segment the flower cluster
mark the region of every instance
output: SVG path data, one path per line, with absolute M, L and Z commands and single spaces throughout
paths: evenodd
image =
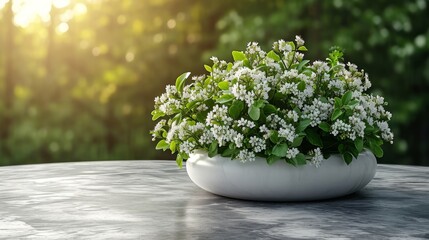
M 386 103 L 382 97 L 370 95 L 366 92 L 371 86 L 368 75 L 352 63 L 343 63 L 343 52 L 336 47 L 331 51 L 326 61 L 310 61 L 304 59 L 305 41 L 298 35 L 294 41 L 279 40 L 273 44 L 273 50 L 264 52 L 256 42 L 249 43 L 244 51 L 233 51 L 234 62 L 227 62 L 212 56 L 212 66 L 205 65 L 208 75 L 194 76 L 191 83 L 184 84 L 190 74 L 184 73 L 176 79 L 176 84 L 167 86 L 165 93 L 155 99 L 155 109 L 152 113 L 153 119 L 158 121 L 152 132 L 153 139 L 160 139 L 156 149 L 170 150 L 178 153 L 176 162 L 180 165 L 195 149 L 205 149 L 210 156 L 219 155 L 244 162 L 254 161 L 259 157 L 265 158 L 269 164 L 282 160 L 294 165 L 310 164 L 319 167 L 330 154 L 341 154 L 348 164 L 366 148 L 370 150 L 379 158 L 384 154 L 380 146 L 385 142 L 393 142 L 393 135 L 388 123 L 392 115 L 384 109 Z

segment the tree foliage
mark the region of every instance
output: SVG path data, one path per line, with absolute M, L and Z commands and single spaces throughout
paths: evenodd
M 396 138 L 394 146 L 385 148 L 383 162 L 428 165 L 429 125 L 428 121 L 429 89 L 429 31 L 427 27 L 428 0 L 404 1 L 315 1 L 311 0 L 271 1 L 196 1 L 151 0 L 145 1 L 117 0 L 92 1 L 76 0 L 65 6 L 52 6 L 48 16 L 35 18 L 26 26 L 17 25 L 18 10 L 10 12 L 12 0 L 0 5 L 0 165 L 42 162 L 92 160 L 174 158 L 169 155 L 158 155 L 148 133 L 153 126 L 150 120 L 154 97 L 161 93 L 166 84 L 174 84 L 176 77 L 186 69 L 196 74 L 206 71 L 200 67 L 212 54 L 227 59 L 231 51 L 250 41 L 257 41 L 267 45 L 280 38 L 290 38 L 297 34 L 307 39 L 307 47 L 312 49 L 309 57 L 314 60 L 326 55 L 331 45 L 338 45 L 345 49 L 349 60 L 356 63 L 368 72 L 376 90 L 382 94 L 390 104 L 388 108 L 393 114 L 392 121 Z

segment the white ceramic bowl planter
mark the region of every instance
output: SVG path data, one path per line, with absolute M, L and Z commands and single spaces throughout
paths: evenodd
M 258 158 L 253 162 L 248 162 L 244 163 L 219 156 L 209 158 L 206 152 L 199 150 L 192 153 L 186 163 L 186 168 L 189 176 L 194 183 L 206 191 L 219 195 L 234 198 L 250 200 L 269 201 L 302 201 L 319 200 L 343 196 L 353 193 L 361 189 L 369 183 L 375 175 L 377 164 L 375 156 L 371 152 L 367 150 L 362 153 L 348 165 L 344 161 L 340 155 L 334 155 L 323 161 L 319 168 L 309 164 L 301 166 L 295 167 L 283 161 L 278 161 L 269 166 L 264 158 Z

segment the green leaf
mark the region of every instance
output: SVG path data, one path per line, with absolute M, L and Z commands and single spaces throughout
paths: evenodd
M 204 65 L 204 67 L 207 71 L 208 72 L 212 73 L 210 72 L 212 72 L 212 68 L 210 66 L 206 65 Z
M 299 91 L 304 91 L 306 86 L 306 83 L 304 81 L 300 81 L 297 87 Z
M 253 105 L 258 108 L 260 108 L 264 106 L 265 104 L 265 100 L 261 99 L 257 100 L 256 100 Z
M 295 45 L 296 44 L 292 41 L 290 41 L 286 43 L 289 44 L 291 47 L 293 52 L 296 48 Z
M 297 165 L 295 158 L 293 159 L 285 159 L 287 163 L 288 163 L 296 167 Z
M 233 66 L 233 64 L 231 62 L 227 64 L 227 70 L 228 72 L 231 71 L 231 70 Z
M 182 117 L 182 113 L 177 113 L 172 119 L 173 122 L 177 123 L 181 122 L 183 115 Z
M 228 148 L 222 152 L 221 155 L 223 157 L 230 157 L 239 150 L 235 149 Z
M 343 111 L 339 109 L 335 109 L 332 114 L 331 116 L 331 120 L 334 121 L 343 114 Z
M 353 157 L 351 153 L 347 152 L 346 151 L 343 155 L 343 158 L 347 165 L 349 165 L 352 161 Z
M 359 104 L 359 100 L 355 100 L 357 99 L 350 101 L 348 104 L 349 107 L 352 108 Z
M 157 144 L 156 146 L 156 150 L 158 150 L 162 149 L 164 151 L 170 147 L 170 143 L 169 145 L 165 140 L 160 140 Z
M 279 157 L 274 155 L 269 155 L 267 158 L 267 162 L 270 166 L 271 165 L 282 158 Z
M 363 139 L 361 138 L 356 138 L 354 142 L 354 144 L 356 148 L 358 151 L 358 152 L 362 152 L 363 148 Z
M 176 141 L 172 141 L 169 146 L 170 149 L 173 154 L 176 150 L 176 145 L 177 147 Z
M 355 146 L 353 145 L 349 145 L 348 148 L 348 152 L 349 152 L 356 158 L 358 157 L 359 153 L 359 152 Z
M 189 109 L 193 108 L 199 101 L 200 100 L 196 100 L 189 102 L 186 104 L 186 108 Z
M 279 141 L 278 132 L 274 130 L 271 134 L 270 137 L 271 142 L 276 143 L 280 142 Z
M 239 100 L 235 100 L 229 108 L 229 110 L 228 111 L 230 116 L 234 119 L 238 119 L 240 117 L 241 113 L 244 108 L 244 104 L 243 102 Z
M 260 116 L 260 108 L 259 108 L 254 105 L 253 105 L 249 108 L 248 112 L 248 116 L 249 115 L 251 119 L 256 121 L 259 120 Z
M 340 153 L 342 154 L 345 153 L 345 148 L 344 144 L 339 144 L 338 147 L 339 154 Z
M 264 112 L 267 116 L 273 113 L 276 113 L 277 111 L 277 107 L 273 106 L 275 105 L 270 104 L 266 104 L 264 107 Z
M 292 145 L 290 146 L 295 147 L 296 147 L 300 146 L 304 138 L 304 136 L 300 136 L 296 137 L 293 141 Z
M 183 159 L 181 155 L 179 153 L 176 158 L 176 163 L 180 169 L 182 168 L 183 164 Z
M 197 121 L 201 122 L 205 122 L 206 118 L 208 113 L 206 112 L 198 112 L 196 115 L 196 117 Z
M 369 134 L 370 135 L 376 132 L 378 130 L 373 126 L 368 125 L 364 130 L 365 134 Z
M 300 71 L 306 64 L 310 62 L 309 60 L 304 60 L 300 62 L 297 67 L 298 71 Z
M 208 155 L 210 158 L 213 157 L 218 154 L 218 143 L 217 141 L 213 141 L 210 145 L 208 151 Z
M 321 137 L 317 132 L 317 131 L 312 128 L 307 128 L 305 132 L 306 132 L 306 137 L 307 139 L 312 145 L 320 147 L 323 147 L 323 143 Z
M 218 83 L 218 87 L 222 90 L 228 90 L 229 88 L 229 82 L 227 81 L 223 81 Z
M 383 157 L 384 153 L 381 147 L 377 145 L 376 145 L 371 148 L 371 149 L 374 154 L 377 158 L 379 158 Z
M 352 93 L 351 91 L 347 91 L 343 96 L 341 100 L 343 105 L 347 105 L 350 101 L 352 97 Z
M 165 113 L 159 110 L 156 110 L 152 111 L 152 120 L 154 121 L 161 117 L 165 116 Z
M 233 51 L 232 54 L 234 61 L 243 61 L 247 59 L 245 54 L 243 52 L 239 51 Z
M 272 152 L 272 154 L 279 157 L 285 157 L 287 154 L 288 149 L 288 145 L 285 143 L 279 143 L 281 144 L 277 144 L 273 147 Z
M 311 121 L 310 119 L 303 119 L 298 123 L 298 127 L 296 129 L 297 132 L 301 132 L 303 131 L 310 125 Z
M 319 125 L 319 128 L 323 130 L 325 132 L 329 132 L 330 130 L 330 126 L 329 124 L 325 122 L 321 122 Z
M 371 151 L 372 151 L 377 158 L 381 158 L 383 155 L 384 154 L 382 149 L 379 144 L 378 144 L 372 139 L 370 139 L 369 143 L 369 147 Z
M 180 94 L 182 94 L 185 81 L 190 75 L 191 73 L 189 72 L 188 72 L 181 74 L 176 80 L 176 81 L 175 85 L 177 90 L 179 93 Z
M 335 100 L 334 107 L 337 109 L 341 108 L 343 104 L 342 105 L 342 100 L 340 98 L 336 97 L 335 96 Z
M 267 57 L 268 57 L 278 62 L 279 60 L 280 62 L 280 58 L 272 49 L 269 53 L 268 51 Z
M 324 103 L 329 103 L 328 99 L 325 97 L 320 97 L 319 100 Z
M 216 100 L 217 103 L 223 103 L 221 104 L 226 103 L 232 101 L 234 98 L 234 96 L 230 94 L 225 94 L 223 95 Z
M 300 51 L 308 51 L 308 50 L 305 46 L 301 46 L 297 49 Z
M 306 158 L 304 154 L 302 153 L 298 153 L 300 154 L 296 154 L 298 155 L 293 159 L 296 165 L 305 165 L 306 163 Z

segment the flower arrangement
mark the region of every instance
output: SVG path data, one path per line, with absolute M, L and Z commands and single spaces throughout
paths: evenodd
M 212 56 L 213 66 L 204 65 L 208 75 L 194 76 L 190 84 L 185 85 L 186 79 L 190 76 L 190 72 L 180 75 L 176 80 L 175 86 L 169 85 L 161 96 L 155 98 L 155 109 L 152 113 L 152 120 L 158 121 L 152 133 L 153 140 L 160 139 L 155 148 L 165 150 L 170 149 L 172 153 L 177 153 L 176 161 L 180 168 L 183 163 L 195 149 L 207 150 L 209 158 L 218 155 L 243 162 L 254 161 L 256 156 L 265 157 L 269 165 L 281 159 L 293 165 L 313 164 L 317 167 L 331 154 L 341 154 L 347 165 L 366 148 L 372 151 L 376 157 L 382 157 L 383 153 L 381 146 L 384 141 L 392 143 L 393 135 L 388 125 L 392 114 L 383 108 L 387 104 L 382 97 L 371 95 L 366 92 L 371 86 L 368 75 L 352 63 L 343 63 L 343 52 L 338 48 L 332 48 L 326 61 L 310 61 L 304 59 L 304 53 L 307 49 L 302 38 L 296 35 L 295 41 L 280 40 L 274 43 L 271 51 L 267 52 L 263 51 L 256 42 L 249 43 L 245 51 L 232 51 L 234 62 L 227 62 Z

